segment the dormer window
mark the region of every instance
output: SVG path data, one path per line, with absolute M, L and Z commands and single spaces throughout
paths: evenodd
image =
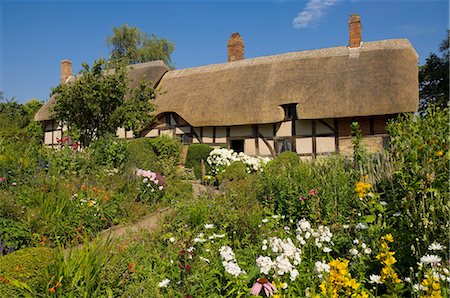
M 297 118 L 297 113 L 296 109 L 297 103 L 292 103 L 294 104 L 290 104 L 280 105 L 282 106 L 284 110 L 285 116 L 284 120 L 296 120 Z

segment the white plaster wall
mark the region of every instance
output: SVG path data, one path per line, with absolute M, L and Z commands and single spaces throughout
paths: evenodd
M 227 143 L 226 134 L 226 128 L 224 127 L 216 127 L 216 143 Z
M 203 137 L 202 139 L 203 143 L 213 143 L 213 128 L 211 127 L 204 127 L 203 130 Z
M 282 122 L 279 127 L 276 133 L 276 137 L 277 136 L 281 137 L 292 136 L 292 125 L 291 121 L 285 121 L 287 122 Z
M 296 139 L 296 150 L 298 154 L 311 154 L 312 152 L 312 138 L 302 138 L 300 139 Z
M 158 135 L 158 129 L 153 129 L 149 131 L 144 137 L 157 137 Z
M 271 155 L 271 154 L 270 150 L 262 139 L 258 139 L 259 153 L 259 155 Z M 272 148 L 274 148 L 274 144 L 273 140 L 268 140 L 268 142 Z
M 244 142 L 244 153 L 247 155 L 256 155 L 256 150 L 255 139 L 245 139 Z
M 317 153 L 325 153 L 334 152 L 335 150 L 335 138 L 333 137 L 316 137 L 316 147 Z

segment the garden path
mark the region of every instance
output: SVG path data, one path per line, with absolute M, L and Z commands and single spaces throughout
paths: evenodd
M 108 229 L 101 232 L 100 237 L 104 239 L 108 238 L 118 238 L 124 236 L 129 236 L 139 231 L 144 230 L 151 232 L 157 229 L 158 225 L 162 218 L 173 210 L 169 207 L 161 208 L 150 214 L 145 216 L 136 222 L 131 224 L 114 226 Z M 194 196 L 198 196 L 204 193 L 209 193 L 209 194 L 218 192 L 214 188 L 202 185 L 199 181 L 192 181 L 193 193 Z

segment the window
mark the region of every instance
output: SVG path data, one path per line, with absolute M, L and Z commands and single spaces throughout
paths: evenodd
M 281 139 L 277 139 L 276 142 L 276 147 L 275 149 L 277 154 L 279 154 L 286 151 L 293 151 L 292 142 L 293 141 L 289 138 L 285 138 Z
M 297 119 L 297 113 L 296 108 L 297 104 L 296 103 L 294 104 L 288 104 L 282 105 L 282 106 L 284 110 L 285 116 L 285 120 L 293 120 Z
M 232 149 L 236 152 L 244 152 L 244 140 L 242 139 L 238 140 L 231 140 L 230 143 L 230 149 Z

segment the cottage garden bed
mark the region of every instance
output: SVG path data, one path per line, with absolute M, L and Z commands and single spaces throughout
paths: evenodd
M 2 253 L 9 253 L 0 258 L 0 296 L 14 296 L 201 297 L 247 297 L 252 295 L 282 297 L 447 297 L 449 293 L 449 218 L 450 212 L 448 176 L 449 150 L 448 111 L 431 111 L 423 120 L 406 116 L 390 124 L 391 149 L 380 155 L 368 155 L 355 139 L 356 153 L 353 160 L 337 155 L 301 162 L 295 154 L 284 153 L 272 161 L 239 155 L 222 149 L 202 151 L 207 162 L 204 166 L 210 175 L 203 181 L 218 189 L 195 196 L 186 179 L 193 179 L 176 167 L 181 148 L 167 140 L 137 140 L 122 149 L 120 141 L 108 140 L 88 152 L 62 151 L 52 153 L 44 175 L 37 169 L 27 173 L 11 171 L 1 183 L 2 207 L 1 219 Z M 107 241 L 95 240 L 93 236 L 99 231 L 116 223 L 129 222 L 162 206 L 170 206 L 173 210 L 153 233 L 144 231 L 130 239 Z M 84 242 L 83 246 L 67 253 L 67 247 Z M 108 157 L 106 165 L 98 163 Z

